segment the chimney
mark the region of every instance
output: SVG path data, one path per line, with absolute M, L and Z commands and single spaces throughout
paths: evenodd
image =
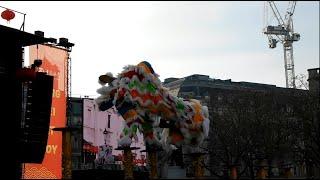
M 44 32 L 42 31 L 35 31 L 35 33 L 33 34 L 40 36 L 40 37 L 44 37 Z

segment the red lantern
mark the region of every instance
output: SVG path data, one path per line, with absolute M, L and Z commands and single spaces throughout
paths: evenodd
M 8 9 L 7 9 L 1 13 L 1 17 L 6 20 L 9 21 L 15 17 L 15 13 L 12 11 Z

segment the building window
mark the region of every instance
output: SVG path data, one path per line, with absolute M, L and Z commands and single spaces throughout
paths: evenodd
M 108 114 L 108 128 L 110 128 L 110 120 L 111 116 L 112 115 Z
M 287 104 L 286 107 L 287 114 L 288 113 L 292 113 L 293 111 L 293 110 L 292 106 L 291 106 Z
M 220 116 L 223 114 L 223 108 L 218 108 L 217 111 Z

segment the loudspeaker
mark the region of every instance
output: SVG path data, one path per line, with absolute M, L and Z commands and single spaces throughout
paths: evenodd
M 50 76 L 42 72 L 37 72 L 34 80 L 22 82 L 23 91 L 22 94 L 22 119 L 21 124 L 20 145 L 20 158 L 23 163 L 42 163 L 46 150 L 50 122 L 51 108 L 52 102 L 53 80 L 53 76 Z

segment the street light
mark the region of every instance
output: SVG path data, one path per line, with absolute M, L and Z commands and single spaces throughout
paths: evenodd
M 108 134 L 112 132 L 110 131 L 109 130 L 110 126 L 110 122 L 111 114 L 108 113 L 108 118 L 105 129 L 104 129 L 103 133 L 105 144 L 106 146 L 107 142 L 108 137 L 109 138 Z M 108 127 L 108 131 L 107 129 Z
M 105 130 L 103 132 L 105 144 L 106 146 L 107 142 L 106 144 L 107 140 L 109 131 L 107 131 L 106 127 Z

